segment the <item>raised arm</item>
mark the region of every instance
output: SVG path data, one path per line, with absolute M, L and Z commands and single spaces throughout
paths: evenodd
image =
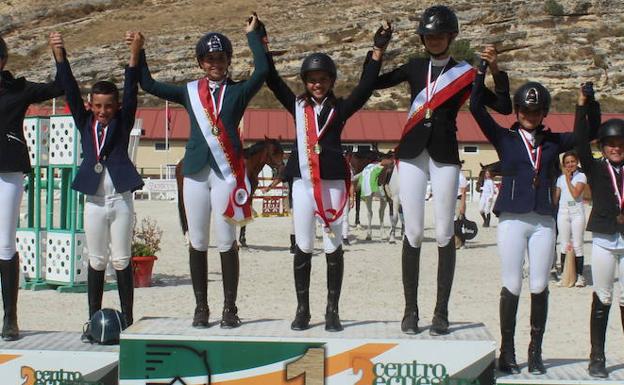
M 578 91 L 577 106 L 585 106 L 588 141 L 591 141 L 597 138 L 598 130 L 600 125 L 601 117 L 600 104 L 595 99 L 594 94 L 593 83 L 589 82 L 582 84 Z M 576 146 L 577 142 L 575 133 L 565 133 L 560 135 L 560 147 L 562 152 L 564 152 L 572 149 Z
M 343 112 L 344 114 L 343 118 L 347 119 L 363 106 L 370 97 L 375 88 L 381 66 L 381 62 L 384 53 L 390 41 L 392 34 L 392 27 L 390 22 L 386 21 L 376 32 L 374 38 L 374 46 L 372 54 L 370 56 L 370 60 L 366 60 L 360 81 L 345 100 Z
M 26 81 L 25 86 L 23 90 L 25 101 L 29 104 L 34 103 L 38 103 L 63 95 L 64 91 L 60 83 L 57 71 L 54 81 L 46 83 L 42 83 Z
M 139 84 L 144 91 L 160 98 L 176 103 L 184 105 L 186 92 L 186 86 L 178 86 L 156 81 L 152 77 L 147 63 L 144 49 L 141 49 L 139 57 Z
M 498 54 L 494 45 L 486 45 L 485 49 L 480 54 L 481 59 L 486 61 L 494 80 L 494 92 L 484 87 L 483 99 L 485 105 L 491 108 L 495 111 L 502 114 L 507 115 L 511 114 L 513 110 L 513 107 L 510 95 L 510 91 L 509 80 L 506 72 L 500 70 L 498 66 Z
M 138 81 L 138 68 L 142 47 L 143 49 L 144 37 L 140 32 L 126 32 L 125 41 L 130 49 L 130 56 L 128 65 L 125 70 L 124 83 L 124 89 L 122 105 L 123 127 L 129 131 L 133 128 L 137 107 Z
M 506 130 L 499 126 L 487 111 L 485 107 L 484 98 L 484 92 L 485 88 L 484 81 L 485 74 L 479 70 L 474 81 L 472 88 L 470 100 L 470 111 L 484 134 L 492 144 L 496 147 L 498 143 L 501 131 Z
M 574 127 L 574 131 L 576 143 L 576 151 L 582 164 L 584 173 L 590 178 L 591 177 L 593 158 L 590 143 L 591 139 L 590 134 L 590 129 L 588 123 L 588 110 L 587 99 L 579 89 L 578 101 L 576 108 Z
M 261 38 L 259 28 L 259 21 L 257 15 L 254 13 L 249 19 L 249 21 L 245 29 L 249 46 L 253 56 L 254 64 L 254 69 L 249 79 L 242 83 L 244 99 L 245 97 L 244 103 L 247 104 L 251 99 L 260 89 L 266 78 L 269 71 L 269 66 L 266 53 Z
M 62 34 L 57 32 L 52 32 L 49 36 L 49 44 L 53 51 L 57 69 L 57 76 L 60 85 L 64 90 L 66 99 L 75 122 L 77 128 L 82 131 L 89 116 L 89 114 L 85 108 L 84 104 L 78 84 L 72 72 L 71 68 L 67 59 Z
M 294 116 L 295 112 L 295 108 L 296 96 L 290 88 L 280 76 L 275 67 L 272 55 L 267 53 L 269 68 L 268 74 L 266 80 L 267 85 L 284 108 Z

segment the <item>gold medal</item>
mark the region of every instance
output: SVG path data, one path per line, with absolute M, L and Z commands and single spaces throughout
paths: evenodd
M 429 108 L 427 108 L 425 112 L 425 119 L 431 119 L 432 115 L 432 110 Z
M 214 136 L 218 136 L 220 135 L 220 131 L 218 127 L 215 125 L 213 125 L 211 131 Z
M 621 213 L 616 217 L 617 223 L 621 225 L 624 224 L 624 214 Z
M 317 143 L 314 147 L 314 151 L 318 156 L 321 152 L 321 148 L 320 144 Z

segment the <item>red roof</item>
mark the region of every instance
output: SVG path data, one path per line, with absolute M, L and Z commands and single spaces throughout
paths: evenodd
M 362 110 L 351 117 L 348 121 L 342 136 L 343 142 L 398 142 L 408 113 L 401 111 Z M 278 138 L 287 141 L 293 141 L 295 134 L 294 121 L 290 113 L 282 109 L 247 109 L 244 116 L 242 128 L 242 137 L 246 140 L 258 141 L 265 137 Z M 144 139 L 161 140 L 165 137 L 165 108 L 146 107 L 138 109 L 137 118 L 143 119 Z M 488 142 L 485 138 L 469 111 L 459 111 L 457 121 L 459 142 Z M 186 140 L 189 135 L 189 116 L 183 108 L 171 108 L 171 124 L 169 138 L 173 140 Z M 545 120 L 546 125 L 556 132 L 569 132 L 573 129 L 574 113 L 550 113 Z M 515 114 L 505 116 L 493 113 L 494 118 L 502 127 L 509 127 L 516 121 Z M 51 108 L 31 107 L 28 111 L 28 115 L 47 115 L 51 113 Z M 624 114 L 603 114 L 601 119 L 619 118 L 624 120 Z

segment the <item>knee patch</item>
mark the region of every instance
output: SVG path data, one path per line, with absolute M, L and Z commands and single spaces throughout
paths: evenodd
M 121 257 L 117 257 L 112 259 L 111 263 L 114 269 L 120 271 L 118 270 L 123 270 L 129 265 L 130 261 L 130 256 L 123 256 Z
M 89 263 L 91 267 L 95 270 L 100 271 L 104 271 L 106 268 L 108 260 L 108 258 L 103 256 L 98 256 L 90 255 L 89 258 Z
M 598 297 L 601 302 L 605 305 L 611 305 L 612 301 L 612 289 L 596 288 L 594 288 L 594 291 Z M 620 304 L 623 304 L 624 298 L 624 294 L 622 294 L 620 298 Z

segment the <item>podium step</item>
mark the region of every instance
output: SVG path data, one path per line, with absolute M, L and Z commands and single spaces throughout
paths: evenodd
M 607 360 L 607 369 L 609 372 L 609 378 L 605 379 L 600 379 L 589 376 L 587 370 L 588 364 L 588 360 L 570 359 L 545 359 L 544 363 L 548 373 L 541 375 L 533 375 L 529 373 L 526 365 L 521 366 L 521 373 L 517 375 L 503 375 L 498 372 L 497 385 L 524 385 L 541 384 L 564 385 L 583 385 L 606 384 L 624 384 L 624 364 Z
M 417 335 L 409 336 L 401 332 L 399 322 L 343 321 L 344 331 L 337 333 L 326 332 L 323 324 L 316 324 L 306 331 L 291 331 L 290 321 L 265 319 L 245 322 L 237 329 L 221 329 L 215 321 L 206 329 L 191 328 L 191 319 L 177 318 L 144 318 L 122 333 L 120 345 L 120 384 L 133 385 L 158 383 L 171 384 L 252 385 L 323 384 L 327 385 L 417 383 L 473 384 L 476 379 L 481 385 L 494 384 L 494 340 L 483 324 L 465 323 L 453 323 L 449 336 L 431 337 L 426 329 Z
M 81 333 L 69 332 L 21 331 L 19 340 L 10 342 L 0 341 L 0 376 L 3 384 L 68 383 L 96 383 L 104 385 L 117 385 L 119 346 L 104 346 L 81 343 L 80 338 Z M 42 380 L 47 378 L 50 382 Z

